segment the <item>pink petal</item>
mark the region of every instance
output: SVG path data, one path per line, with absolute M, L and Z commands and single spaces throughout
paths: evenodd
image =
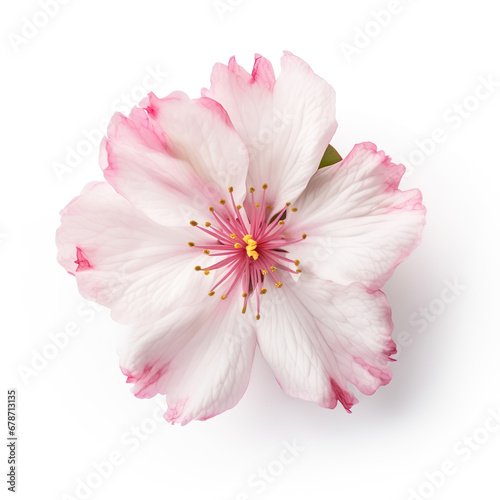
M 137 208 L 145 212 L 149 217 L 166 226 L 187 224 L 190 220 L 199 218 L 213 205 L 226 196 L 228 187 L 232 186 L 237 203 L 241 203 L 245 197 L 245 181 L 248 165 L 248 152 L 235 131 L 224 109 L 216 102 L 207 98 L 192 100 L 181 92 L 177 92 L 161 100 L 151 93 L 141 104 L 144 108 L 134 108 L 128 118 L 120 114 L 115 114 L 108 128 L 108 138 L 104 140 L 101 149 L 101 164 L 107 181 Z
M 299 209 L 289 217 L 286 222 L 288 234 L 307 234 L 307 239 L 289 249 L 302 263 L 321 277 L 343 285 L 360 282 L 372 289 L 379 289 L 393 273 L 396 266 L 406 259 L 420 242 L 426 211 L 421 203 L 422 199 L 419 190 L 399 191 L 398 186 L 405 169 L 402 165 L 395 165 L 383 152 L 377 151 L 376 146 L 370 143 L 363 143 L 355 146 L 351 153 L 342 161 L 332 166 L 323 168 L 314 175 L 306 189 L 294 205 Z
M 391 312 L 384 294 L 380 291 L 371 292 L 358 283 L 347 286 L 337 285 L 304 272 L 296 283 L 288 276 L 280 278 L 284 285 L 279 289 L 271 287 L 262 306 L 262 311 L 257 332 L 259 345 L 263 355 L 271 367 L 281 387 L 291 396 L 315 402 L 323 407 L 334 408 L 339 400 L 348 411 L 357 401 L 347 385 L 352 384 L 365 394 L 373 394 L 377 388 L 391 381 L 391 371 L 388 365 L 390 355 L 395 352 L 395 345 L 391 338 L 392 329 Z
M 58 259 L 65 269 L 76 277 L 80 292 L 85 298 L 98 302 L 111 308 L 112 317 L 118 321 L 128 323 L 161 317 L 172 308 L 199 302 L 209 291 L 214 277 L 195 272 L 193 267 L 203 262 L 199 249 L 188 247 L 187 243 L 197 231 L 190 226 L 183 228 L 166 228 L 151 220 L 117 193 L 107 183 L 94 183 L 89 186 L 61 212 L 61 225 L 57 232 Z
M 204 89 L 203 94 L 219 101 L 227 112 L 238 133 L 244 141 L 250 153 L 250 162 L 247 186 L 257 188 L 267 182 L 268 186 L 268 200 L 277 208 L 297 199 L 318 167 L 323 154 L 336 129 L 335 110 L 335 94 L 333 88 L 315 74 L 304 61 L 287 52 L 282 59 L 282 72 L 275 82 L 273 69 L 269 61 L 257 55 L 251 76 L 231 58 L 228 66 L 216 64 L 212 73 L 210 90 Z
M 159 393 L 167 395 L 168 410 L 165 415 L 168 422 L 185 424 L 194 419 L 205 420 L 235 406 L 245 392 L 249 380 L 256 343 L 255 331 L 247 322 L 248 317 L 241 314 L 239 294 L 234 294 L 223 301 L 216 297 L 207 297 L 196 309 L 184 308 L 176 310 L 156 323 L 141 325 L 127 340 L 121 351 L 121 365 L 123 373 L 127 375 L 127 382 L 134 382 L 133 392 L 139 398 L 149 398 Z

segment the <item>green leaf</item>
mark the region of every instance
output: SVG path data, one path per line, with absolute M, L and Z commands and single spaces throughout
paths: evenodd
M 330 145 L 329 144 L 325 152 L 318 168 L 320 169 L 324 167 L 332 165 L 342 160 L 342 158 L 340 154 Z

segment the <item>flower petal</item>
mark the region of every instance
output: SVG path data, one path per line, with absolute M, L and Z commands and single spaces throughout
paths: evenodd
M 133 392 L 139 398 L 149 398 L 159 393 L 167 395 L 168 410 L 165 415 L 168 422 L 185 424 L 194 419 L 205 420 L 235 406 L 243 395 L 248 385 L 256 343 L 255 329 L 246 322 L 247 317 L 242 315 L 238 303 L 241 299 L 236 293 L 223 300 L 208 296 L 196 309 L 184 308 L 175 311 L 153 324 L 142 325 L 133 332 L 121 349 L 120 364 L 128 382 L 134 383 Z
M 259 345 L 263 355 L 271 367 L 281 387 L 291 396 L 315 402 L 323 407 L 334 408 L 339 400 L 348 411 L 357 400 L 349 390 L 348 383 L 353 383 L 363 394 L 373 394 L 379 386 L 387 384 L 391 379 L 391 371 L 388 365 L 389 356 L 395 352 L 395 344 L 391 338 L 392 329 L 391 312 L 384 294 L 380 291 L 371 292 L 358 283 L 343 287 L 318 278 L 304 270 L 297 282 L 286 276 L 281 279 L 283 286 L 279 289 L 271 287 L 263 302 L 257 332 Z
M 354 282 L 360 282 L 374 290 L 381 288 L 398 265 L 419 245 L 425 220 L 426 211 L 421 202 L 421 194 L 419 190 L 400 191 L 398 186 L 405 169 L 403 165 L 396 165 L 382 152 L 377 150 L 375 144 L 363 143 L 355 146 L 351 153 L 342 161 L 334 165 L 320 169 L 312 178 L 306 189 L 294 205 L 299 209 L 287 219 L 287 235 L 307 234 L 307 240 L 287 249 L 293 252 L 293 257 L 308 265 L 320 277 L 345 285 Z
M 323 154 L 336 129 L 335 110 L 335 93 L 332 87 L 314 73 L 304 61 L 287 51 L 281 59 L 282 70 L 279 78 L 275 81 L 273 69 L 269 61 L 257 54 L 251 76 L 231 58 L 228 66 L 216 64 L 212 73 L 210 90 L 203 89 L 203 95 L 211 97 L 221 103 L 250 152 L 250 162 L 247 187 L 259 187 L 265 183 L 269 185 L 266 197 L 276 208 L 297 199 L 318 167 Z
M 209 206 L 217 203 L 226 194 L 229 186 L 233 186 L 235 198 L 239 204 L 245 199 L 245 182 L 248 166 L 248 153 L 242 141 L 235 131 L 224 109 L 216 102 L 207 98 L 192 100 L 180 91 L 160 100 L 152 93 L 141 103 L 144 108 L 134 108 L 128 118 L 118 113 L 114 115 L 108 129 L 108 138 L 104 139 L 101 149 L 101 164 L 107 181 L 136 207 L 164 226 L 183 225 L 207 212 Z
M 198 231 L 190 226 L 183 228 L 166 228 L 151 220 L 117 193 L 107 183 L 94 183 L 88 187 L 61 212 L 61 225 L 57 232 L 58 259 L 65 269 L 76 277 L 80 292 L 86 298 L 110 307 L 112 318 L 125 324 L 164 316 L 169 309 L 199 302 L 210 289 L 213 277 L 194 272 L 194 265 L 203 264 L 199 249 L 188 247 L 187 243 L 194 235 L 199 236 Z

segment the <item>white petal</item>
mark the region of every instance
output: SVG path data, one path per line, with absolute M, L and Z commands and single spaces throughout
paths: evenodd
M 187 244 L 194 236 L 199 237 L 199 230 L 190 226 L 183 228 L 166 228 L 151 220 L 117 193 L 107 183 L 95 183 L 87 188 L 62 211 L 61 226 L 57 231 L 58 259 L 68 272 L 75 275 L 81 294 L 87 299 L 96 301 L 110 308 L 112 317 L 118 321 L 127 323 L 162 317 L 169 309 L 198 302 L 209 292 L 213 277 L 194 271 L 195 265 L 204 265 L 199 248 L 189 248 Z
M 286 222 L 288 236 L 292 237 L 307 234 L 307 239 L 288 248 L 294 259 L 298 259 L 320 277 L 342 284 L 360 282 L 372 289 L 379 289 L 393 273 L 396 266 L 406 259 L 419 243 L 425 220 L 425 208 L 421 205 L 422 198 L 419 190 L 401 191 L 397 188 L 405 169 L 402 165 L 394 165 L 383 152 L 378 152 L 372 143 L 357 144 L 350 154 L 341 162 L 321 169 L 314 175 L 306 189 L 294 205 L 299 209 L 296 213 L 291 213 Z
M 279 289 L 271 286 L 262 303 L 261 314 L 257 332 L 259 345 L 263 355 L 271 367 L 281 387 L 291 396 L 315 402 L 323 407 L 334 408 L 339 400 L 348 411 L 357 401 L 349 389 L 348 383 L 352 384 L 365 394 L 372 394 L 381 385 L 387 384 L 391 378 L 391 371 L 388 366 L 389 356 L 395 352 L 395 345 L 391 338 L 392 329 L 391 312 L 384 295 L 381 291 L 371 292 L 358 283 L 345 287 L 315 277 L 304 272 L 296 283 L 288 276 L 282 277 L 283 286 Z
M 269 187 L 266 195 L 269 202 L 276 207 L 282 207 L 287 202 L 293 202 L 300 194 L 318 167 L 323 154 L 336 129 L 335 110 L 335 94 L 333 88 L 315 74 L 305 62 L 290 53 L 285 53 L 282 59 L 282 71 L 276 82 L 271 64 L 261 56 L 257 56 L 252 74 L 248 73 L 232 58 L 228 66 L 217 64 L 212 73 L 210 90 L 204 89 L 204 94 L 220 102 L 227 112 L 238 133 L 243 139 L 250 153 L 250 163 L 247 186 L 259 188 L 266 182 Z
M 134 382 L 133 392 L 137 397 L 148 398 L 160 393 L 167 395 L 168 410 L 164 417 L 170 422 L 185 424 L 194 419 L 203 420 L 210 418 L 236 405 L 246 390 L 249 380 L 256 343 L 255 329 L 247 322 L 248 317 L 241 314 L 241 298 L 234 293 L 224 301 L 216 297 L 208 297 L 196 308 L 182 308 L 152 324 L 141 325 L 130 337 L 120 351 L 122 372 L 128 376 L 127 382 Z
M 135 107 L 128 119 L 119 113 L 114 116 L 108 129 L 108 138 L 103 141 L 101 152 L 101 162 L 106 180 L 136 207 L 145 212 L 149 217 L 166 226 L 183 225 L 207 212 L 209 206 L 219 202 L 221 198 L 228 195 L 228 187 L 232 186 L 238 204 L 245 199 L 245 181 L 248 165 L 248 152 L 229 120 L 227 114 L 217 102 L 207 98 L 192 100 L 178 91 L 165 99 L 159 99 L 151 93 L 142 104 L 144 109 Z

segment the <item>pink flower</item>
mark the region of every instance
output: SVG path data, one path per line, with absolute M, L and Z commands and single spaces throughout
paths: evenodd
M 178 91 L 161 100 L 151 93 L 128 117 L 117 113 L 112 119 L 100 155 L 106 182 L 92 183 L 64 209 L 57 239 L 59 262 L 76 278 L 82 296 L 108 306 L 114 320 L 134 326 L 121 351 L 121 367 L 137 398 L 166 394 L 168 407 L 165 417 L 171 423 L 207 419 L 235 406 L 245 392 L 257 343 L 284 391 L 290 395 L 333 409 L 339 400 L 348 412 L 357 401 L 349 385 L 368 395 L 391 380 L 390 358 L 395 352 L 390 308 L 380 288 L 420 241 L 425 215 L 419 190 L 401 191 L 397 189 L 404 170 L 371 143 L 358 144 L 343 161 L 317 169 L 336 129 L 334 90 L 299 58 L 285 52 L 280 76 L 276 80 L 270 62 L 258 55 L 251 75 L 231 59 L 228 66 L 215 65 L 210 90 L 204 89 L 202 98 L 193 100 Z

